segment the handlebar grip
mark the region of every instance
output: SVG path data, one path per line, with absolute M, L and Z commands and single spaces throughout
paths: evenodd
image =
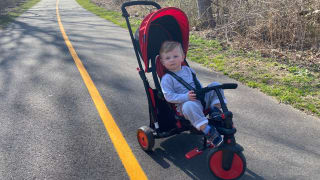
M 225 83 L 221 85 L 221 88 L 224 89 L 236 89 L 238 86 L 238 84 L 234 83 Z
M 123 3 L 121 7 L 122 13 L 123 16 L 125 17 L 129 17 L 129 15 L 126 9 L 126 7 L 130 6 L 141 5 L 151 5 L 157 8 L 157 9 L 161 9 L 161 7 L 158 3 L 151 1 L 131 1 Z
M 225 83 L 223 84 L 214 86 L 202 88 L 201 92 L 204 92 L 205 93 L 215 89 L 236 89 L 238 86 L 238 84 L 234 83 Z

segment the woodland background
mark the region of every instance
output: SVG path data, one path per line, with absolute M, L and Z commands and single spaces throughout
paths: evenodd
M 174 6 L 183 10 L 188 16 L 192 31 L 197 34 L 209 39 L 218 39 L 234 48 L 240 48 L 246 50 L 259 50 L 263 57 L 273 57 L 285 60 L 290 59 L 291 63 L 298 64 L 306 67 L 311 70 L 319 72 L 320 68 L 320 0 L 154 0 L 164 7 L 169 6 Z M 119 11 L 122 3 L 129 0 L 90 0 L 94 3 L 107 9 Z M 4 14 L 12 8 L 26 1 L 27 0 L 0 0 L 0 15 Z M 144 16 L 147 10 L 145 8 L 136 10 L 135 16 Z
M 199 34 L 208 39 L 218 39 L 234 48 L 240 48 L 246 50 L 259 50 L 263 57 L 274 57 L 287 62 L 290 58 L 291 63 L 298 64 L 314 71 L 320 72 L 320 0 L 156 0 L 162 7 L 173 6 L 182 9 L 188 16 L 190 22 L 191 30 L 195 33 Z M 122 3 L 129 0 L 90 0 L 95 3 L 107 9 L 120 11 L 120 7 Z M 145 9 L 136 10 L 136 16 L 144 16 Z

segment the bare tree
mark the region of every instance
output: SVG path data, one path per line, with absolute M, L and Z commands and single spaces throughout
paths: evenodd
M 203 27 L 209 27 L 214 28 L 216 25 L 216 23 L 213 17 L 212 8 L 211 6 L 212 2 L 211 0 L 197 0 L 198 10 L 198 17 L 200 21 L 200 26 Z

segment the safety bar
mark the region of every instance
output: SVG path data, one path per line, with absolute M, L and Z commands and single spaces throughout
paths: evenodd
M 236 89 L 238 86 L 238 84 L 234 83 L 225 83 L 223 84 L 214 86 L 208 87 L 203 88 L 202 91 L 207 92 L 211 90 L 218 89 Z
M 218 90 L 221 89 L 236 89 L 238 85 L 239 84 L 233 83 L 225 83 L 223 84 L 209 87 L 201 88 L 200 90 L 196 90 L 196 94 L 201 94 L 206 93 L 212 90 L 214 90 L 216 93 L 220 102 L 221 106 L 222 109 L 224 113 L 228 112 L 228 109 L 223 99 L 223 97 L 220 91 Z

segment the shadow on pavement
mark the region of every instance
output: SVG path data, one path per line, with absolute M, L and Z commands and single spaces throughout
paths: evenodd
M 185 158 L 185 154 L 196 147 L 201 147 L 201 136 L 193 135 L 187 133 L 183 133 L 166 139 L 160 143 L 160 147 L 155 148 L 153 152 L 149 153 L 149 156 L 163 168 L 165 169 L 170 168 L 171 164 L 179 168 L 192 179 L 215 179 L 209 170 L 207 164 L 207 157 L 209 152 L 208 150 L 204 152 L 200 155 L 189 160 Z M 239 179 L 252 180 L 264 180 L 264 178 L 260 176 L 251 170 L 247 169 L 244 175 Z

